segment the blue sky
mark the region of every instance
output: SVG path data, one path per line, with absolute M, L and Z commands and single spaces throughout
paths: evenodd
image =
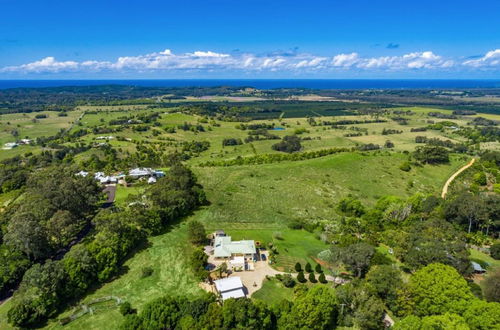
M 482 78 L 500 78 L 500 0 L 465 1 L 461 0 L 406 1 L 402 0 L 340 1 L 224 0 L 184 1 L 112 1 L 0 0 L 0 79 L 117 78 Z

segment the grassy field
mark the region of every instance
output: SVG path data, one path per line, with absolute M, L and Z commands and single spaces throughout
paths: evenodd
M 255 292 L 252 296 L 253 299 L 260 300 L 264 302 L 269 305 L 276 304 L 285 299 L 291 301 L 293 298 L 293 288 L 287 288 L 279 281 L 275 279 L 265 280 L 264 281 L 262 288 Z
M 406 155 L 398 153 L 382 153 L 345 153 L 305 161 L 289 162 L 255 166 L 212 167 L 194 168 L 200 182 L 205 188 L 208 197 L 212 204 L 204 216 L 206 223 L 223 223 L 228 227 L 238 229 L 240 224 L 257 223 L 273 224 L 285 223 L 290 219 L 315 218 L 329 218 L 339 200 L 349 194 L 353 194 L 368 204 L 372 204 L 379 198 L 386 195 L 408 196 L 418 192 L 438 192 L 449 176 L 467 160 L 453 157 L 451 163 L 447 165 L 414 167 L 410 172 L 401 171 L 398 166 L 407 159 Z
M 70 111 L 66 117 L 59 117 L 57 112 L 44 111 L 46 112 L 5 114 L 0 115 L 0 144 L 2 145 L 7 142 L 15 142 L 16 138 L 11 133 L 13 130 L 17 130 L 19 134 L 17 138 L 27 138 L 32 139 L 44 136 L 46 137 L 54 135 L 62 129 L 67 129 L 79 118 L 82 112 L 80 111 Z M 43 119 L 36 119 L 35 116 L 43 114 L 48 117 Z
M 210 160 L 220 160 L 276 152 L 270 148 L 277 140 L 256 141 L 237 146 L 223 147 L 221 142 L 226 138 L 238 138 L 244 140 L 248 135 L 248 131 L 235 129 L 239 123 L 208 119 L 199 116 L 177 112 L 178 108 L 161 108 L 149 109 L 140 105 L 122 106 L 91 106 L 79 107 L 77 111 L 68 112 L 69 117 L 59 117 L 54 113 L 48 113 L 49 117 L 32 124 L 33 114 L 9 114 L 0 117 L 0 143 L 16 140 L 10 133 L 18 125 L 19 137 L 32 137 L 53 135 L 61 128 L 68 128 L 70 124 L 86 110 L 86 113 L 78 124 L 73 127 L 73 131 L 84 128 L 91 130 L 97 127 L 107 128 L 109 121 L 123 117 L 145 114 L 160 113 L 158 125 L 145 132 L 138 132 L 130 128 L 124 128 L 118 132 L 110 133 L 93 133 L 80 137 L 77 141 L 86 143 L 97 142 L 96 137 L 111 136 L 115 138 L 107 142 L 112 146 L 120 149 L 119 153 L 134 152 L 139 141 L 146 143 L 163 143 L 162 150 L 168 152 L 180 148 L 182 142 L 197 141 L 210 141 L 210 149 L 188 162 L 196 164 Z M 411 151 L 416 147 L 415 136 L 422 135 L 432 138 L 448 139 L 457 142 L 463 141 L 463 138 L 453 132 L 453 130 L 417 132 L 410 132 L 412 128 L 428 126 L 428 119 L 437 122 L 447 120 L 428 116 L 428 112 L 438 112 L 450 114 L 451 110 L 436 109 L 421 107 L 390 108 L 390 110 L 412 111 L 413 115 L 401 115 L 408 120 L 408 125 L 401 125 L 391 119 L 395 115 L 391 114 L 380 117 L 388 122 L 378 123 L 344 125 L 345 129 L 335 129 L 328 126 L 311 126 L 305 118 L 285 116 L 281 119 L 253 120 L 252 124 L 263 123 L 283 127 L 283 131 L 270 131 L 279 137 L 293 134 L 298 128 L 306 131 L 299 136 L 307 139 L 302 142 L 304 151 L 308 151 L 334 147 L 351 147 L 359 144 L 372 143 L 383 145 L 388 139 L 395 144 L 394 151 Z M 308 114 L 314 115 L 316 122 L 346 120 L 370 120 L 374 117 L 362 115 L 342 114 L 328 115 L 328 102 L 318 102 L 322 111 Z M 171 127 L 175 128 L 183 123 L 202 124 L 206 132 L 194 132 L 177 129 L 175 133 L 167 133 L 164 128 Z M 30 147 L 23 146 L 12 150 L 0 151 L 0 159 L 9 157 L 32 150 Z M 481 115 L 462 117 L 453 121 L 458 125 L 465 126 L 473 118 Z M 401 134 L 382 135 L 383 128 L 390 128 L 400 130 Z M 77 156 L 77 160 L 86 159 L 97 150 L 93 149 Z M 344 136 L 355 131 L 357 128 L 365 131 L 362 136 L 352 137 Z M 500 120 L 499 115 L 487 115 L 488 118 Z M 298 106 L 294 105 L 288 110 L 296 111 Z M 117 137 L 127 139 L 127 141 L 118 141 Z M 490 147 L 486 143 L 483 147 Z
M 116 296 L 131 303 L 133 307 L 139 309 L 151 300 L 168 294 L 194 296 L 202 292 L 198 285 L 197 281 L 192 275 L 186 260 L 192 249 L 191 244 L 186 244 L 187 234 L 185 222 L 173 226 L 168 233 L 150 239 L 150 246 L 138 252 L 124 264 L 122 274 L 113 281 L 98 288 L 88 295 L 82 302 L 88 302 L 96 298 L 112 295 Z M 93 329 L 97 330 L 106 329 L 116 329 L 123 318 L 116 307 L 98 311 L 93 315 L 86 315 L 63 327 L 54 320 L 47 325 L 47 329 Z M 12 329 L 6 322 L 6 315 L 10 302 L 0 305 L 0 329 Z M 141 278 L 143 267 L 153 267 L 153 273 L 150 277 Z M 59 316 L 62 317 L 71 315 L 73 309 L 68 305 L 68 310 Z
M 136 141 L 153 142 L 173 142 L 162 150 L 166 153 L 178 148 L 183 141 L 210 141 L 211 147 L 199 156 L 187 161 L 204 187 L 210 204 L 193 213 L 189 218 L 201 221 L 209 231 L 223 229 L 235 239 L 252 239 L 266 244 L 272 242 L 278 251 L 276 269 L 288 271 L 297 263 L 313 262 L 317 254 L 328 247 L 310 232 L 288 229 L 289 220 L 315 220 L 332 219 L 336 214 L 335 207 L 342 198 L 352 194 L 370 207 L 382 196 L 395 195 L 405 198 L 418 192 L 438 194 L 448 177 L 467 162 L 469 157 L 453 155 L 449 164 L 436 166 L 415 166 L 407 173 L 398 168 L 409 156 L 402 151 L 412 151 L 416 145 L 414 139 L 416 135 L 461 141 L 461 137 L 450 131 L 409 132 L 411 128 L 427 126 L 429 111 L 450 111 L 413 107 L 400 109 L 414 111 L 414 115 L 408 117 L 408 125 L 400 125 L 394 122 L 348 125 L 367 130 L 367 135 L 356 137 L 344 137 L 350 130 L 333 129 L 326 126 L 310 126 L 305 118 L 289 118 L 255 121 L 251 123 L 272 123 L 286 130 L 270 132 L 281 137 L 292 134 L 296 129 L 305 128 L 306 132 L 300 136 L 311 138 L 303 142 L 304 151 L 308 151 L 334 147 L 354 146 L 361 143 L 376 143 L 383 145 L 387 139 L 395 143 L 395 150 L 387 151 L 342 153 L 309 160 L 249 166 L 213 167 L 200 167 L 199 164 L 208 160 L 220 160 L 276 152 L 270 148 L 277 140 L 259 141 L 232 147 L 222 147 L 222 140 L 229 137 L 245 139 L 249 132 L 235 128 L 238 123 L 221 121 L 202 123 L 207 131 L 197 133 L 178 129 L 174 134 L 165 132 L 164 127 L 175 127 L 185 122 L 196 124 L 202 121 L 202 117 L 177 112 L 173 109 L 147 109 L 143 106 L 119 106 L 115 107 L 81 107 L 67 117 L 55 117 L 54 113 L 37 123 L 31 121 L 33 114 L 0 115 L 0 142 L 11 141 L 9 130 L 19 123 L 20 136 L 32 137 L 54 134 L 61 128 L 67 128 L 85 110 L 98 111 L 83 117 L 80 124 L 72 129 L 86 128 L 91 129 L 123 116 L 156 111 L 162 113 L 157 129 L 162 132 L 155 136 L 152 131 L 136 132 L 129 128 L 116 133 L 90 134 L 80 138 L 79 142 L 92 142 L 99 136 L 116 136 L 109 143 L 123 151 L 136 151 Z M 186 262 L 192 248 L 186 241 L 186 220 L 171 227 L 167 233 L 151 238 L 149 246 L 139 251 L 125 263 L 123 272 L 113 281 L 97 288 L 81 301 L 86 302 L 103 296 L 114 295 L 128 301 L 139 310 L 150 300 L 168 294 L 196 295 L 201 292 Z M 115 329 L 123 319 L 116 308 L 110 306 L 92 315 L 86 315 L 64 327 L 71 329 Z M 273 302 L 292 296 L 292 289 L 282 288 L 277 281 L 267 281 L 262 289 L 255 293 L 255 298 Z M 128 195 L 141 193 L 144 188 L 140 186 L 125 187 L 119 186 L 116 193 L 116 205 L 123 205 Z M 0 305 L 0 329 L 10 329 L 6 322 L 6 315 L 10 302 Z M 333 116 L 329 115 L 315 120 L 370 119 L 370 116 Z M 33 147 L 24 146 L 0 153 L 0 159 L 6 155 L 12 156 Z M 401 134 L 381 135 L 383 128 L 403 130 Z M 143 267 L 153 267 L 153 276 L 141 278 Z M 77 156 L 77 160 L 85 159 L 98 150 L 93 149 Z M 0 195 L 0 203 L 7 203 L 13 196 Z M 61 327 L 53 320 L 46 328 L 55 329 Z M 69 306 L 60 317 L 70 315 L 73 306 Z M 466 119 L 460 119 L 457 124 L 466 125 Z M 133 141 L 117 141 L 119 136 Z M 381 252 L 387 253 L 387 247 L 380 247 Z M 329 113 L 324 105 L 322 114 Z M 482 254 L 472 258 L 485 258 Z M 39 124 L 44 128 L 37 130 Z
M 128 196 L 133 194 L 134 196 L 143 192 L 145 188 L 145 186 L 135 186 L 125 187 L 122 185 L 117 185 L 117 187 L 115 195 L 115 203 L 118 205 L 124 205 Z
M 282 227 L 274 229 L 263 228 L 259 229 L 254 229 L 228 230 L 227 234 L 232 236 L 234 240 L 247 239 L 252 239 L 260 242 L 265 245 L 271 242 L 276 248 L 278 252 L 276 263 L 273 267 L 281 271 L 292 272 L 296 263 L 299 262 L 303 265 L 308 262 L 314 265 L 315 263 L 314 259 L 318 253 L 328 248 L 328 245 L 316 238 L 315 235 L 304 230 L 294 230 Z M 219 229 L 226 227 L 219 227 Z

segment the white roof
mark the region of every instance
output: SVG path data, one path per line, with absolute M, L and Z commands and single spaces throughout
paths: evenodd
M 230 291 L 221 293 L 222 299 L 225 300 L 231 298 L 240 298 L 245 297 L 245 293 L 244 293 L 243 289 L 238 289 Z
M 215 253 L 214 252 L 215 257 L 229 257 L 234 254 L 255 254 L 256 252 L 255 244 L 253 240 L 249 240 L 233 241 L 230 236 L 216 236 L 214 241 Z
M 18 144 L 14 142 L 8 142 L 10 143 L 5 143 L 4 146 L 3 150 L 4 149 L 6 150 L 11 149 L 18 146 Z
M 156 178 L 152 177 L 151 176 L 148 180 L 148 183 L 156 183 L 157 182 Z
M 228 291 L 231 291 L 237 289 L 242 289 L 243 287 L 240 277 L 230 277 L 226 278 L 214 281 L 215 284 L 218 291 L 221 293 Z
M 237 265 L 244 264 L 245 262 L 245 258 L 242 256 L 238 256 L 236 257 L 235 257 L 231 260 L 230 261 L 231 264 L 235 264 Z
M 150 168 L 136 168 L 129 171 L 129 175 L 134 176 L 144 176 L 151 175 L 153 172 L 154 171 Z

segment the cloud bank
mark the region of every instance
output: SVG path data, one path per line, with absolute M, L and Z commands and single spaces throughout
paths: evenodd
M 133 72 L 158 72 L 179 71 L 222 72 L 226 71 L 263 72 L 281 72 L 298 73 L 302 72 L 355 71 L 398 72 L 433 70 L 451 71 L 469 69 L 500 70 L 500 49 L 493 50 L 480 57 L 463 61 L 438 55 L 430 51 L 414 52 L 396 56 L 364 57 L 355 52 L 338 54 L 331 56 L 317 56 L 312 54 L 295 52 L 286 54 L 274 53 L 267 54 L 239 53 L 229 54 L 210 51 L 195 51 L 191 53 L 174 54 L 170 49 L 164 51 L 135 56 L 128 56 L 120 57 L 113 61 L 88 60 L 84 61 L 59 61 L 50 56 L 37 61 L 25 64 L 0 68 L 0 72 L 15 74 L 45 74 L 70 72 L 77 73 L 116 72 L 122 73 Z

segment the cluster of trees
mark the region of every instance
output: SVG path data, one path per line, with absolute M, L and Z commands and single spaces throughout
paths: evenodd
M 74 176 L 73 168 L 58 166 L 48 168 L 36 172 L 29 177 L 23 197 L 13 203 L 1 214 L 0 223 L 0 242 L 3 243 L 0 248 L 0 295 L 6 295 L 20 280 L 25 270 L 31 265 L 55 257 L 85 233 L 101 199 L 101 190 L 93 179 Z
M 184 131 L 201 132 L 205 132 L 205 129 L 203 125 L 199 124 L 193 124 L 185 122 L 182 124 L 177 126 L 177 128 L 182 130 Z
M 260 129 L 268 130 L 272 129 L 275 127 L 275 123 L 271 123 L 267 124 L 265 123 L 261 123 L 263 124 L 239 124 L 235 126 L 236 129 L 245 130 L 262 130 Z
M 225 138 L 224 140 L 223 138 L 222 144 L 223 148 L 225 146 L 229 146 L 242 145 L 243 143 L 243 141 L 239 138 Z
M 147 305 L 140 314 L 127 315 L 120 329 L 132 329 L 136 330 L 145 329 L 261 329 L 329 329 L 334 328 L 338 325 L 339 302 L 333 289 L 322 286 L 316 286 L 310 289 L 301 285 L 296 287 L 293 301 L 284 300 L 279 305 L 269 306 L 262 302 L 248 299 L 228 299 L 221 305 L 215 301 L 215 297 L 211 295 L 202 296 L 196 299 L 189 300 L 183 297 L 166 297 L 155 300 Z
M 473 128 L 469 127 L 461 128 L 457 133 L 468 138 L 472 143 L 488 142 L 493 141 L 500 141 L 500 128 L 493 126 L 488 126 L 486 127 L 477 127 Z
M 404 131 L 400 130 L 392 129 L 387 129 L 385 128 L 383 129 L 381 134 L 384 135 L 396 134 L 400 134 Z
M 498 122 L 494 120 L 492 120 L 482 117 L 475 117 L 470 123 L 471 125 L 478 126 L 497 126 L 498 124 Z
M 298 136 L 294 135 L 290 135 L 292 136 L 284 136 L 281 142 L 272 145 L 272 149 L 278 151 L 289 153 L 291 153 L 299 151 L 302 149 L 301 140 Z
M 440 329 L 453 328 L 453 324 L 458 324 L 465 329 L 487 329 L 500 327 L 500 272 L 490 270 L 481 288 L 470 280 L 464 280 L 473 273 L 467 244 L 476 242 L 473 232 L 483 235 L 492 235 L 490 242 L 497 235 L 500 223 L 500 198 L 496 195 L 460 191 L 451 195 L 445 200 L 429 195 L 417 194 L 406 200 L 389 196 L 382 198 L 371 208 L 367 208 L 358 200 L 351 196 L 340 201 L 337 208 L 340 215 L 335 221 L 318 223 L 323 233 L 325 241 L 334 242 L 329 250 L 321 253 L 320 258 L 342 266 L 356 276 L 352 282 L 337 288 L 337 297 L 351 298 L 345 302 L 355 316 L 357 311 L 355 294 L 367 295 L 374 294 L 375 298 L 365 298 L 371 302 L 371 309 L 390 310 L 403 319 L 394 328 L 401 329 L 426 329 L 432 325 Z M 491 257 L 499 257 L 500 245 L 494 243 L 491 248 Z M 492 167 L 496 162 L 495 155 L 488 155 L 488 162 Z M 404 272 L 411 274 L 409 282 L 402 280 Z M 390 254 L 378 248 L 382 243 Z M 489 268 L 482 261 L 473 260 L 481 263 L 483 267 Z M 346 320 L 346 327 L 351 324 Z
M 128 314 L 121 325 L 121 329 L 244 329 L 333 329 L 337 327 L 353 327 L 363 329 L 385 329 L 384 319 L 387 309 L 391 310 L 401 318 L 394 326 L 395 329 L 492 329 L 500 327 L 500 303 L 486 301 L 475 297 L 468 284 L 458 272 L 452 267 L 437 263 L 433 263 L 418 270 L 405 282 L 399 269 L 391 265 L 380 265 L 372 267 L 363 278 L 356 279 L 335 289 L 318 285 L 311 288 L 301 284 L 295 285 L 293 298 L 269 305 L 260 301 L 243 298 L 225 300 L 221 306 L 214 295 L 206 294 L 191 299 L 180 296 L 159 298 L 147 304 L 140 314 Z
M 183 145 L 182 151 L 185 152 L 193 154 L 198 154 L 209 149 L 210 145 L 210 141 L 193 141 L 189 142 L 185 142 Z
M 449 140 L 442 140 L 438 138 L 428 138 L 425 136 L 416 136 L 415 139 L 415 143 L 424 143 L 431 146 L 438 146 L 445 147 L 451 149 L 455 152 L 460 153 L 464 153 L 468 151 L 468 147 L 464 144 L 460 143 L 454 143 L 453 141 Z
M 336 243 L 328 255 L 331 261 L 343 263 L 359 276 L 374 262 L 387 262 L 373 247 L 383 243 L 391 247 L 393 253 L 404 265 L 405 269 L 413 271 L 433 262 L 438 262 L 455 267 L 463 275 L 471 274 L 471 266 L 466 243 L 472 238 L 466 234 L 470 226 L 472 231 L 484 231 L 488 225 L 491 234 L 499 229 L 499 198 L 493 195 L 479 198 L 461 193 L 450 197 L 443 201 L 436 197 L 417 194 L 407 200 L 389 196 L 381 199 L 369 210 L 356 199 L 352 197 L 341 200 L 337 208 L 341 215 L 335 224 L 323 225 L 328 240 Z M 356 257 L 354 261 L 349 259 Z
M 387 122 L 387 120 L 381 119 L 368 119 L 366 120 L 347 120 L 327 121 L 321 121 L 321 125 L 331 126 L 344 125 L 364 124 L 375 123 L 382 123 Z
M 416 148 L 412 155 L 413 155 L 414 159 L 422 163 L 430 164 L 434 164 L 449 163 L 449 152 L 446 148 L 439 146 L 426 145 L 424 146 L 420 146 Z
M 106 282 L 119 273 L 121 265 L 128 256 L 146 242 L 147 236 L 157 234 L 163 231 L 169 223 L 185 215 L 198 206 L 206 202 L 202 187 L 197 184 L 194 174 L 182 164 L 177 162 L 171 166 L 170 171 L 154 185 L 148 188 L 144 198 L 140 196 L 131 198 L 130 206 L 124 209 L 102 209 L 92 220 L 92 227 L 85 240 L 75 245 L 61 258 L 48 259 L 43 262 L 44 258 L 51 258 L 46 253 L 47 247 L 24 243 L 23 248 L 30 247 L 30 251 L 24 252 L 32 261 L 39 261 L 25 273 L 19 288 L 14 295 L 12 306 L 8 313 L 9 323 L 22 327 L 34 326 L 52 316 L 69 301 L 82 295 L 93 285 Z M 85 212 L 85 215 L 95 208 L 95 203 L 89 205 L 83 204 L 87 199 L 77 194 L 81 189 L 85 193 L 93 193 L 92 186 L 83 185 L 81 181 L 87 178 L 68 176 L 73 180 L 79 180 L 76 185 L 56 178 L 55 173 L 64 178 L 59 171 L 55 171 L 52 178 L 45 173 L 32 184 L 43 187 L 45 196 L 54 202 L 54 209 L 72 212 Z M 15 219 L 11 218 L 7 227 L 20 228 L 20 234 L 29 230 L 29 243 L 37 239 L 42 242 L 48 238 L 50 242 L 58 242 L 58 236 L 47 236 L 31 223 L 31 228 L 11 224 Z M 9 238 L 12 234 L 7 230 L 6 243 L 17 245 L 19 241 Z M 42 201 L 37 199 L 37 207 L 32 207 L 34 216 L 38 215 Z M 58 215 L 58 223 L 67 224 L 66 218 Z M 96 183 L 92 178 L 88 178 L 89 182 Z M 28 211 L 21 209 L 23 215 Z M 89 219 L 82 214 L 80 218 Z M 57 228 L 65 228 L 58 224 Z
M 203 246 L 207 241 L 207 236 L 205 228 L 202 223 L 195 220 L 193 220 L 188 223 L 187 227 L 188 233 L 188 239 L 195 247 L 195 248 L 190 257 L 189 262 L 195 276 L 197 278 L 202 281 L 208 278 L 209 272 L 206 268 L 208 264 L 208 256 L 205 252 Z
M 456 119 L 458 118 L 457 115 L 453 114 L 451 114 L 440 112 L 430 112 L 429 111 L 428 116 L 443 119 Z
M 359 146 L 358 147 L 357 149 L 361 151 L 367 151 L 376 150 L 380 149 L 380 146 L 377 144 L 369 143 L 367 144 L 363 144 Z
M 260 129 L 251 130 L 248 132 L 248 136 L 245 139 L 245 143 L 249 143 L 254 141 L 267 140 L 278 140 L 279 136 L 270 133 L 267 129 L 263 128 L 258 128 Z

